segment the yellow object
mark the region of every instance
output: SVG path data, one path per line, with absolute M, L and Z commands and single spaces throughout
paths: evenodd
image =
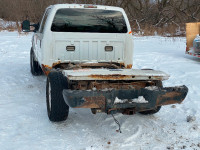
M 193 42 L 197 35 L 200 34 L 200 22 L 195 22 L 197 23 L 186 23 L 186 32 L 187 46 L 188 51 L 190 48 L 191 47 L 193 47 Z

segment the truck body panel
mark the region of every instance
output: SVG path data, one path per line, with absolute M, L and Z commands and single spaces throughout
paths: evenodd
M 160 71 L 150 70 L 126 69 L 83 69 L 79 70 L 63 70 L 63 74 L 70 80 L 110 80 L 130 80 L 128 81 L 137 80 L 167 80 L 169 77 L 170 76 L 165 73 Z
M 36 54 L 39 61 L 41 67 L 44 65 L 49 67 L 53 67 L 53 64 L 60 63 L 65 63 L 72 62 L 70 63 L 95 62 L 112 62 L 123 63 L 127 68 L 131 68 L 133 61 L 133 43 L 132 34 L 129 21 L 123 9 L 117 7 L 101 6 L 98 5 L 97 8 L 84 8 L 85 5 L 73 4 L 69 4 L 63 5 L 57 4 L 59 5 L 54 5 L 47 8 L 42 20 L 40 28 L 38 32 L 34 36 L 33 41 L 36 45 L 34 50 Z M 100 33 L 80 32 L 55 32 L 51 31 L 52 23 L 57 11 L 61 9 L 68 9 L 66 8 L 81 9 L 86 9 L 118 11 L 122 14 L 126 24 L 127 29 L 127 33 Z M 75 46 L 75 51 L 67 51 L 66 46 Z M 105 51 L 105 46 L 112 46 L 114 50 L 110 51 Z M 45 24 L 43 24 L 45 19 Z
M 93 34 L 87 33 L 83 34 L 75 33 L 53 33 L 53 37 L 56 39 L 54 43 L 55 43 L 55 51 L 54 55 L 55 61 L 59 61 L 60 60 L 63 62 L 76 62 L 80 63 L 85 62 L 124 62 L 124 48 L 126 43 L 125 42 L 126 35 L 114 34 L 107 34 L 97 33 Z M 114 50 L 110 51 L 105 51 L 105 46 L 112 46 Z M 66 49 L 67 46 L 74 46 L 75 50 L 71 51 Z M 65 37 L 70 37 L 68 38 Z

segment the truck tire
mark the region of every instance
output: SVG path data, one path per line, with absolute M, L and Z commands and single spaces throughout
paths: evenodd
M 57 122 L 66 120 L 68 116 L 69 111 L 69 107 L 65 102 L 62 93 L 63 89 L 66 89 L 68 85 L 67 81 L 64 77 L 61 72 L 50 72 L 47 78 L 46 91 L 46 100 L 47 110 L 48 116 L 50 121 Z
M 32 75 L 37 76 L 42 75 L 43 72 L 39 64 L 35 59 L 35 55 L 33 50 L 31 47 L 30 54 L 30 66 Z
M 143 115 L 151 115 L 156 113 L 160 111 L 161 107 L 162 106 L 159 106 L 154 109 L 140 112 L 139 113 Z M 154 81 L 156 85 L 157 86 L 161 88 L 163 88 L 163 86 L 162 81 L 157 80 L 159 81 Z

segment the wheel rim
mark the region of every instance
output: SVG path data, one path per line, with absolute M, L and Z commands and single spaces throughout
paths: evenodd
M 51 110 L 51 85 L 49 81 L 48 91 L 49 95 L 48 93 L 49 105 L 49 110 Z

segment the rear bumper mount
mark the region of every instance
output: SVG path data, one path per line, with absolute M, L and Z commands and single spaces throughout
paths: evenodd
M 188 88 L 184 85 L 183 86 L 173 87 L 160 88 L 158 87 L 149 87 L 138 89 L 122 89 L 118 90 L 114 89 L 110 90 L 101 90 L 97 91 L 87 90 L 72 90 L 64 89 L 63 92 L 63 96 L 66 103 L 68 105 L 73 108 L 88 108 L 99 109 L 102 111 L 100 112 L 105 112 L 109 114 L 112 111 L 120 112 L 123 110 L 130 109 L 134 109 L 135 112 L 137 112 L 154 109 L 155 108 L 159 106 L 172 104 L 181 103 L 185 98 L 188 92 Z

